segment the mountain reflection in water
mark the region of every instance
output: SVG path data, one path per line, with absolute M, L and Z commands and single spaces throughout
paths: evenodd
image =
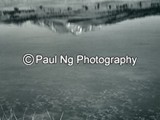
M 55 32 L 64 34 L 65 33 L 71 33 L 75 35 L 79 35 L 85 32 L 93 31 L 98 30 L 102 27 L 102 24 L 97 24 L 97 25 L 90 23 L 87 22 L 89 21 L 84 21 L 79 23 L 75 23 L 65 22 L 65 19 L 64 21 L 60 20 L 50 19 L 41 19 L 43 20 L 30 21 L 34 24 L 44 27 L 46 27 Z
M 93 17 L 88 17 L 90 18 L 78 16 L 57 18 L 52 17 L 46 18 L 36 18 L 20 20 L 12 20 L 6 21 L 3 23 L 10 24 L 15 24 L 20 25 L 28 21 L 29 21 L 33 24 L 40 26 L 49 28 L 52 31 L 63 34 L 66 33 L 71 33 L 75 35 L 79 35 L 85 32 L 93 31 L 101 29 L 102 27 L 107 25 L 108 24 L 114 24 L 118 22 L 124 21 L 128 19 L 133 19 L 147 16 L 154 15 L 159 15 L 160 11 L 159 9 L 149 9 L 145 10 L 137 11 L 124 12 L 115 14 L 111 14 L 110 16 L 103 15 L 100 17 L 95 16 Z
M 109 24 L 114 24 L 119 22 L 124 21 L 128 19 L 133 19 L 141 17 L 144 17 L 148 15 L 132 16 L 125 16 L 125 14 L 122 15 L 125 17 L 119 18 L 117 15 L 116 18 L 110 18 L 104 17 L 106 18 L 91 19 L 87 20 L 73 21 L 72 20 L 70 21 L 67 19 L 63 19 L 47 18 L 31 20 L 29 20 L 31 23 L 32 24 L 47 28 L 54 32 L 62 34 L 71 33 L 74 35 L 79 35 L 84 33 L 87 32 L 99 30 L 103 27 Z M 11 22 L 7 22 L 4 24 L 9 24 L 22 25 L 28 21 L 9 21 Z

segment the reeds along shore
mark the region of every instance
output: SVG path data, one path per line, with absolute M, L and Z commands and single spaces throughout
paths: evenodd
M 99 2 L 92 4 L 84 5 L 77 7 L 69 6 L 65 8 L 63 7 L 64 8 L 58 7 L 60 8 L 41 6 L 37 7 L 33 9 L 21 9 L 16 7 L 11 10 L 1 10 L 0 13 L 0 20 L 3 21 L 19 20 L 23 20 L 45 18 L 50 18 L 48 17 L 57 18 L 67 18 L 72 17 L 88 19 L 89 18 L 94 18 L 101 17 L 114 14 L 116 13 L 114 12 L 119 13 L 119 14 L 129 10 L 132 11 L 136 10 L 155 9 L 160 9 L 160 0 L 155 0 L 149 1 L 150 0 L 146 1 L 130 2 L 131 1 L 125 2 L 120 1 L 114 2 Z

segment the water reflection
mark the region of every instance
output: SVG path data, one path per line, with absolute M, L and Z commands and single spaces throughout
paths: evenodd
M 66 33 L 71 33 L 75 35 L 79 35 L 85 32 L 93 31 L 98 30 L 103 26 L 102 24 L 98 24 L 96 25 L 89 22 L 90 23 L 86 23 L 89 21 L 85 21 L 78 23 L 65 22 L 65 20 L 61 20 L 49 19 L 41 19 L 43 20 L 39 20 L 31 21 L 31 23 L 32 23 L 39 26 L 44 27 L 46 27 L 52 31 L 55 32 L 63 34 Z
M 24 22 L 30 21 L 32 24 L 47 28 L 54 32 L 62 34 L 70 33 L 74 35 L 79 35 L 83 33 L 93 31 L 100 30 L 100 29 L 108 24 L 114 24 L 118 22 L 124 21 L 128 19 L 133 19 L 141 17 L 149 16 L 150 15 L 154 15 L 155 13 L 151 11 L 145 10 L 147 11 L 142 11 L 138 13 L 134 11 L 128 13 L 126 12 L 123 13 L 110 16 L 105 16 L 98 18 L 92 18 L 88 19 L 78 18 L 78 19 L 73 17 L 67 18 L 46 18 L 36 19 L 28 20 L 8 21 L 4 23 L 6 24 L 10 24 L 23 25 Z M 156 12 L 157 14 L 157 11 Z

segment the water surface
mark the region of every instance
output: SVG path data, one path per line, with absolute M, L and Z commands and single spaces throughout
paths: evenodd
M 52 114 L 53 112 L 58 119 L 60 113 L 64 112 L 64 119 L 69 120 L 74 119 L 90 119 L 88 120 L 107 119 L 115 120 L 124 119 L 144 119 L 148 120 L 156 118 L 160 120 L 160 78 L 159 74 L 160 58 L 159 54 L 160 48 L 159 49 L 160 43 L 160 16 L 152 16 L 148 17 L 140 18 L 132 20 L 128 20 L 118 23 L 110 25 L 102 26 L 101 30 L 89 31 L 77 36 L 69 33 L 62 34 L 54 32 L 45 27 L 41 27 L 36 25 L 31 22 L 27 22 L 21 25 L 8 24 L 0 24 L 0 102 L 6 110 L 12 107 L 17 115 L 21 116 L 26 107 L 28 108 L 27 114 L 38 113 L 44 113 L 47 108 Z M 93 56 L 97 55 L 102 56 L 123 56 L 128 55 L 139 57 L 136 66 L 132 67 L 129 65 L 120 66 L 116 65 L 112 65 L 108 67 L 101 65 L 76 65 L 69 67 L 66 65 L 41 65 L 25 66 L 22 62 L 22 57 L 25 53 L 40 54 L 51 56 L 62 54 L 63 55 L 75 56 L 79 54 L 84 54 L 89 56 Z

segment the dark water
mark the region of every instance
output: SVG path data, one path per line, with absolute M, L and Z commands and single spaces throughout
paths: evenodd
M 22 116 L 26 107 L 28 109 L 26 114 L 32 114 L 35 112 L 38 114 L 46 113 L 46 109 L 52 113 L 58 118 L 63 111 L 64 113 L 64 120 L 107 120 L 105 119 L 113 120 L 133 120 L 156 120 L 160 119 L 160 74 L 159 76 L 160 58 L 159 54 L 160 48 L 160 16 L 151 16 L 148 17 L 130 20 L 110 25 L 104 26 L 99 30 L 84 33 L 78 36 L 73 35 L 69 33 L 61 34 L 51 31 L 45 27 L 40 27 L 29 22 L 23 24 L 18 26 L 12 24 L 8 25 L 0 24 L 0 103 L 6 111 L 11 108 L 13 109 L 18 116 Z M 101 56 L 123 56 L 127 55 L 139 57 L 136 66 L 132 67 L 128 65 L 123 66 L 113 65 L 106 67 L 102 65 L 75 65 L 71 67 L 64 65 L 41 65 L 25 66 L 22 62 L 22 57 L 25 53 L 40 54 L 51 56 L 59 54 L 74 56 L 80 54 L 84 54 L 90 56 L 98 55 Z

